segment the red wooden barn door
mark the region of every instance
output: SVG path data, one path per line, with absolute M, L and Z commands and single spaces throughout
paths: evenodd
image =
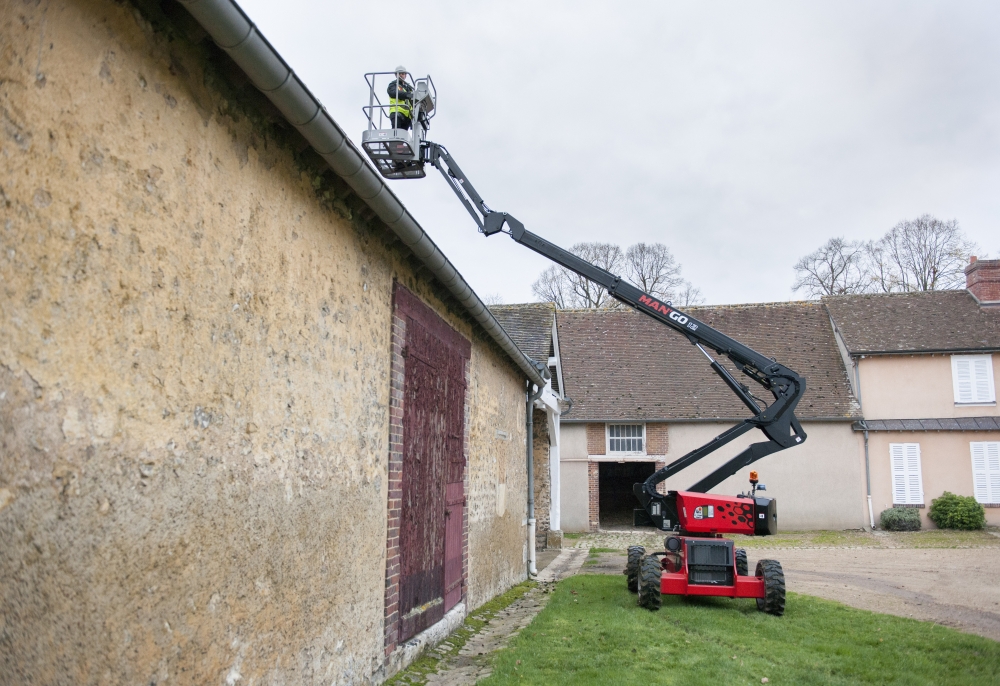
M 406 341 L 404 352 L 402 496 L 400 531 L 399 641 L 404 641 L 436 622 L 463 597 L 464 471 L 464 431 L 465 363 L 471 353 L 469 344 L 431 310 L 403 288 L 396 286 L 397 307 L 406 320 Z

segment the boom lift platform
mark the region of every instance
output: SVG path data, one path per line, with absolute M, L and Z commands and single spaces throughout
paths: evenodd
M 635 509 L 635 525 L 652 525 L 669 534 L 664 541 L 665 550 L 648 553 L 640 546 L 629 547 L 626 571 L 628 589 L 639 594 L 639 604 L 653 611 L 661 606 L 661 594 L 755 598 L 759 610 L 781 616 L 785 605 L 785 582 L 780 562 L 760 559 L 753 575 L 749 574 L 746 553 L 722 534 L 771 535 L 777 533 L 777 501 L 757 494 L 765 489 L 755 470 L 750 472 L 750 491 L 733 497 L 707 493 L 725 479 L 766 456 L 802 444 L 807 437 L 793 411 L 806 389 L 805 379 L 796 372 L 742 344 L 701 321 L 644 292 L 617 276 L 526 230 L 523 224 L 510 214 L 490 209 L 445 147 L 426 139 L 426 125 L 417 126 L 417 111 L 425 113 L 424 125 L 436 106 L 436 94 L 429 76 L 414 82 L 414 129 L 410 131 L 381 127 L 383 107 L 378 101 L 373 78 L 387 73 L 366 74 L 371 93 L 369 106 L 364 109 L 370 126 L 363 136 L 363 147 L 384 178 L 423 178 L 425 164 L 436 166 L 486 238 L 501 233 L 558 264 L 606 288 L 612 297 L 683 335 L 702 352 L 711 368 L 748 409 L 751 415 L 702 446 L 666 465 L 632 488 L 641 507 Z M 658 492 L 657 485 L 755 428 L 768 440 L 752 444 L 684 491 Z M 708 351 L 728 358 L 740 372 L 772 396 L 769 402 L 759 399 Z

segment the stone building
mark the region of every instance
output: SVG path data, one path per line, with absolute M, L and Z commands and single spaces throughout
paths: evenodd
M 362 683 L 383 678 L 472 609 L 526 577 L 527 548 L 525 446 L 526 383 L 544 387 L 545 381 L 329 115 L 233 3 L 87 0 L 33 3 L 2 0 L 0 15 L 0 209 L 0 683 Z
M 568 532 L 614 527 L 631 528 L 633 508 L 638 507 L 631 488 L 661 467 L 704 444 L 747 416 L 746 409 L 710 368 L 701 352 L 680 334 L 631 309 L 559 311 L 558 318 L 565 391 L 574 404 L 561 418 L 562 526 Z M 772 356 L 807 378 L 807 390 L 796 410 L 808 438 L 806 444 L 774 454 L 753 465 L 779 505 L 779 523 L 784 529 L 857 528 L 862 524 L 864 467 L 852 423 L 860 416 L 825 308 L 819 303 L 783 303 L 692 308 L 684 311 L 765 355 Z M 662 483 L 661 489 L 684 490 L 750 444 L 763 439 L 755 430 Z M 715 486 L 714 492 L 735 494 L 748 488 L 749 467 Z M 720 359 L 736 377 L 741 376 L 728 361 Z

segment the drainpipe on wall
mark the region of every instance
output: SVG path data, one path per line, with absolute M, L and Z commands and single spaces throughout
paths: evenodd
M 544 386 L 538 386 L 536 392 L 532 393 L 533 382 L 528 379 L 526 397 L 526 451 L 527 485 L 528 551 L 528 573 L 529 577 L 537 575 L 535 543 L 535 528 L 536 524 L 535 513 L 533 463 L 533 416 L 534 402 L 543 394 Z
M 865 460 L 867 503 L 870 521 L 870 526 L 872 530 L 876 529 L 873 514 L 871 490 L 869 447 L 869 434 L 866 422 L 863 418 L 861 424 L 863 429 Z M 863 407 L 861 397 L 859 366 L 857 359 L 853 359 L 853 368 L 855 379 L 855 385 L 858 403 L 862 408 L 862 416 L 863 414 Z
M 867 500 L 871 529 L 875 530 L 875 525 L 872 506 L 871 485 L 870 477 L 869 454 L 869 435 L 866 422 L 861 420 L 864 438 L 865 461 L 867 496 Z

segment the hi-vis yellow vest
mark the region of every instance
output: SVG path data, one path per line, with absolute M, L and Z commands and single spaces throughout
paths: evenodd
M 397 113 L 409 118 L 411 115 L 410 100 L 405 98 L 396 98 L 390 97 L 389 102 L 390 102 L 389 113 Z M 402 88 L 401 89 L 397 83 L 397 94 L 401 94 Z

